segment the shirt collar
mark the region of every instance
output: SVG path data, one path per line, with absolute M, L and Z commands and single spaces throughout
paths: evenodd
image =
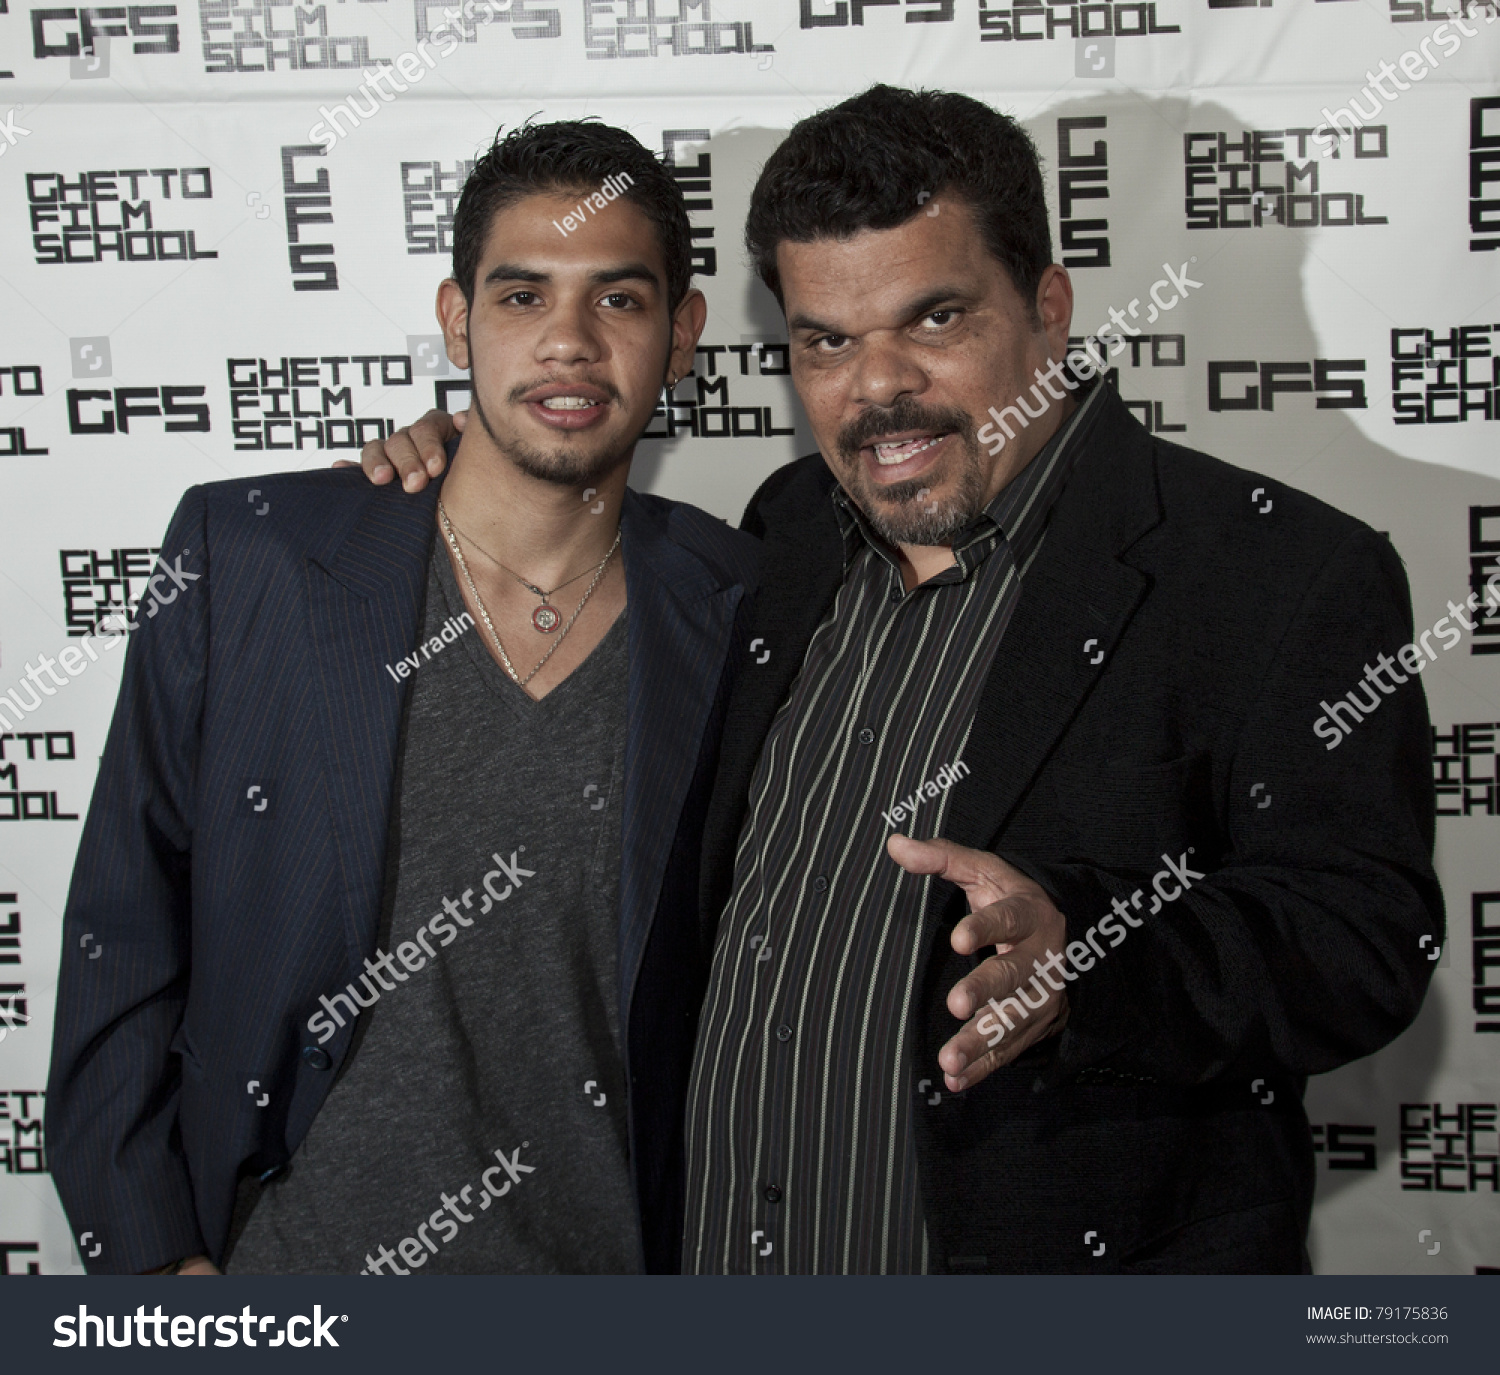
M 1081 441 L 1105 388 L 1096 380 L 1087 385 L 1076 409 L 1019 474 L 959 533 L 952 545 L 955 564 L 924 584 L 962 582 L 1005 540 L 1010 544 L 1017 568 L 1023 571 L 1037 547 L 1050 510 L 1063 490 L 1083 447 Z M 870 525 L 866 517 L 839 484 L 832 491 L 835 513 L 844 539 L 845 569 L 862 547 L 869 547 L 899 575 L 899 566 L 892 550 Z

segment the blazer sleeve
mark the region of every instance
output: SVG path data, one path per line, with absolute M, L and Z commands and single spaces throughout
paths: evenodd
M 1366 667 L 1413 641 L 1412 619 L 1404 568 L 1387 540 L 1362 527 L 1338 544 L 1304 594 L 1243 720 L 1229 766 L 1223 828 L 1228 844 L 1215 862 L 1196 854 L 1170 858 L 1203 875 L 1136 928 L 1113 922 L 1128 935 L 1097 962 L 1068 986 L 1069 1019 L 1043 1083 L 1055 1083 L 1086 1067 L 1102 1067 L 1172 1083 L 1194 1085 L 1227 1074 L 1278 1071 L 1301 1076 L 1327 1071 L 1381 1048 L 1415 1020 L 1444 934 L 1443 900 L 1431 862 L 1435 821 L 1428 716 L 1420 683 L 1387 676 L 1376 707 L 1332 746 L 1313 729 L 1324 708 L 1363 682 Z M 1151 875 L 1113 873 L 1089 865 L 1040 863 L 1003 855 L 1043 885 L 1066 916 L 1070 944 L 1109 915 L 1113 899 L 1152 898 Z M 1161 886 L 1170 895 L 1180 880 L 1168 877 Z
M 139 1273 L 205 1250 L 177 1122 L 181 1072 L 174 1042 L 183 1018 L 190 980 L 191 850 L 194 827 L 194 790 L 204 698 L 209 630 L 208 556 L 203 492 L 195 487 L 181 501 L 162 543 L 161 562 L 180 570 L 182 585 L 165 574 L 151 581 L 163 605 L 144 597 L 128 642 L 121 686 L 79 847 L 65 913 L 46 1115 L 51 1171 L 75 1236 L 92 1235 L 80 1252 L 91 1273 Z

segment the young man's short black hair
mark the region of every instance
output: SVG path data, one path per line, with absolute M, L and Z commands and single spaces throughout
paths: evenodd
M 691 234 L 683 193 L 668 169 L 629 132 L 592 120 L 526 124 L 494 139 L 492 146 L 475 164 L 465 183 L 453 223 L 453 275 L 471 305 L 481 256 L 493 218 L 501 210 L 530 194 L 557 192 L 577 196 L 598 192 L 607 178 L 629 176 L 619 181 L 620 198 L 634 202 L 658 228 L 666 267 L 668 304 L 675 309 L 691 285 Z
M 1005 268 L 1034 315 L 1038 280 L 1053 258 L 1039 156 L 1031 137 L 1019 123 L 971 97 L 952 92 L 914 91 L 881 84 L 797 123 L 765 164 L 752 193 L 745 240 L 755 271 L 784 305 L 776 261 L 776 246 L 785 241 L 801 243 L 899 227 L 921 213 L 926 201 L 954 195 L 971 205 L 989 250 Z

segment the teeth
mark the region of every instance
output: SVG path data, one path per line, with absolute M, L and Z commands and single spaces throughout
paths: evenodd
M 890 466 L 906 461 L 938 443 L 941 437 L 932 437 L 924 441 L 910 440 L 897 443 L 877 444 L 874 447 L 878 463 L 883 466 Z
M 597 403 L 587 398 L 578 396 L 556 396 L 545 399 L 541 404 L 544 408 L 561 410 L 562 409 L 585 409 Z

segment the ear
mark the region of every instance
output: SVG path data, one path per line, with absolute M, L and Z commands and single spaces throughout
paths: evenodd
M 1036 298 L 1036 309 L 1048 341 L 1049 357 L 1060 360 L 1065 356 L 1073 311 L 1073 292 L 1069 275 L 1063 267 L 1053 263 L 1047 267 L 1039 280 Z
M 467 330 L 469 306 L 457 281 L 449 277 L 440 284 L 436 298 L 435 315 L 444 335 L 446 352 L 450 362 L 461 370 L 469 370 L 470 364 Z
M 693 369 L 697 344 L 706 325 L 707 304 L 702 292 L 695 288 L 689 290 L 673 312 L 672 327 L 672 345 L 668 360 L 667 374 L 680 379 Z

